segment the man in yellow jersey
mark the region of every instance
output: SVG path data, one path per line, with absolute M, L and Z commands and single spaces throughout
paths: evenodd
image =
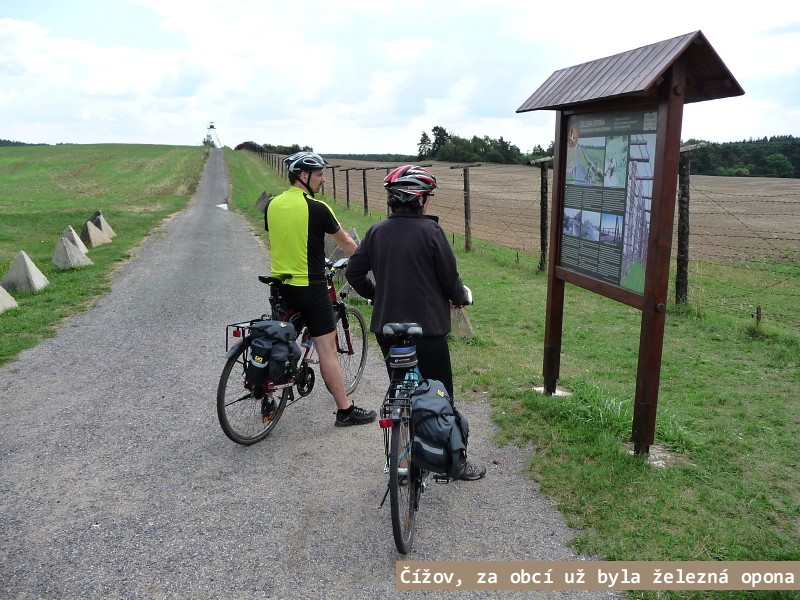
M 319 356 L 321 375 L 337 406 L 335 425 L 341 427 L 370 423 L 376 419 L 376 412 L 362 409 L 352 404 L 345 393 L 344 380 L 336 355 L 335 317 L 325 278 L 325 235 L 329 234 L 349 257 L 356 249 L 356 244 L 349 234 L 341 227 L 332 210 L 325 202 L 314 198 L 325 181 L 324 168 L 329 165 L 315 152 L 303 151 L 284 158 L 291 188 L 270 200 L 265 209 L 265 229 L 269 232 L 272 275 L 284 278 L 285 297 L 289 305 L 301 311 Z

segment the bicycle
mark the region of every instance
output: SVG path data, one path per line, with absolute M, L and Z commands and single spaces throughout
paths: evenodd
M 384 469 L 389 475 L 388 488 L 381 504 L 381 508 L 389 495 L 393 534 L 397 551 L 406 555 L 412 547 L 415 529 L 415 519 L 420 497 L 426 487 L 430 474 L 413 463 L 412 442 L 414 437 L 413 424 L 411 418 L 413 393 L 422 380 L 413 339 L 423 335 L 423 328 L 415 323 L 388 323 L 383 326 L 383 334 L 396 340 L 391 347 L 387 358 L 391 373 L 390 383 L 381 410 L 380 426 L 383 430 L 386 459 Z M 433 473 L 436 483 L 449 483 L 449 478 Z
M 259 280 L 270 287 L 269 301 L 271 312 L 255 319 L 226 325 L 226 362 L 219 381 L 217 392 L 217 413 L 222 430 L 230 440 L 243 445 L 251 445 L 264 439 L 272 432 L 287 407 L 312 392 L 316 377 L 312 365 L 320 363 L 317 354 L 301 313 L 287 306 L 283 293 L 284 282 L 279 278 L 270 276 L 259 276 Z M 294 325 L 302 352 L 298 368 L 288 381 L 281 383 L 267 381 L 262 388 L 255 389 L 246 381 L 252 325 L 266 320 L 286 321 Z M 363 314 L 345 303 L 347 292 L 337 293 L 334 278 L 347 267 L 348 257 L 334 262 L 326 260 L 326 280 L 335 315 L 337 356 L 345 382 L 345 391 L 349 395 L 356 389 L 365 368 L 368 344 L 368 331 Z M 231 346 L 232 339 L 237 342 Z

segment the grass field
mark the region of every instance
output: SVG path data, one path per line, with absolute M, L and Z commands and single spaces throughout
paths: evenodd
M 185 206 L 199 182 L 206 152 L 200 147 L 121 145 L 64 145 L 60 146 L 0 147 L 0 273 L 5 274 L 15 256 L 24 250 L 51 283 L 39 293 L 13 293 L 20 308 L 0 313 L 0 365 L 12 359 L 22 350 L 32 346 L 53 333 L 55 325 L 65 316 L 85 308 L 94 297 L 108 290 L 110 274 L 115 263 L 128 258 L 130 251 L 157 224 L 166 216 Z M 113 242 L 90 250 L 88 255 L 94 264 L 77 270 L 60 270 L 51 263 L 52 252 L 63 231 L 70 225 L 79 235 L 85 222 L 96 210 L 100 210 L 117 235 Z
M 468 311 L 476 336 L 451 342 L 458 402 L 482 396 L 491 399 L 500 444 L 518 444 L 530 452 L 529 473 L 579 532 L 574 544 L 578 550 L 609 560 L 800 560 L 800 431 L 800 334 L 721 314 L 693 305 L 668 310 L 654 452 L 665 461 L 662 469 L 628 453 L 637 362 L 640 312 L 570 285 L 566 294 L 560 386 L 573 392 L 569 397 L 546 398 L 533 390 L 541 381 L 546 277 L 531 268 L 535 257 L 481 242 L 477 251 L 465 254 L 460 236 L 453 234 L 460 271 L 477 298 Z M 183 207 L 200 176 L 202 148 L 76 146 L 72 147 L 0 149 L 0 267 L 6 268 L 14 254 L 24 248 L 52 280 L 47 292 L 15 296 L 21 307 L 0 315 L 1 363 L 51 331 L 62 315 L 85 307 L 92 297 L 107 290 L 110 271 L 163 216 Z M 48 267 L 53 244 L 68 223 L 77 229 L 98 208 L 121 236 L 89 253 L 96 265 L 65 274 Z M 232 183 L 231 208 L 243 214 L 263 237 L 263 217 L 253 206 L 261 191 L 281 192 L 287 184 L 253 154 L 225 150 Z M 799 598 L 798 592 L 631 592 L 636 598 Z M 362 233 L 385 214 L 385 204 L 374 199 L 374 213 L 364 216 L 360 207 L 347 211 L 341 201 L 332 203 L 342 223 Z M 710 277 L 704 286 L 737 285 Z M 130 161 L 139 161 L 140 176 L 129 170 Z
M 641 313 L 632 308 L 572 286 L 567 287 L 560 386 L 573 392 L 569 397 L 549 398 L 532 389 L 541 384 L 546 277 L 532 269 L 533 257 L 520 261 L 516 251 L 481 243 L 480 251 L 465 254 L 459 235 L 452 236 L 462 276 L 475 293 L 476 304 L 468 309 L 476 337 L 451 343 L 458 401 L 483 396 L 491 399 L 500 444 L 519 444 L 530 450 L 529 472 L 577 530 L 576 549 L 609 560 L 800 560 L 800 481 L 798 477 L 800 405 L 800 334 L 756 325 L 751 322 L 689 306 L 670 306 L 666 329 L 654 456 L 666 466 L 658 467 L 629 453 Z M 262 191 L 277 193 L 287 186 L 262 161 L 250 154 L 228 152 L 226 156 L 233 181 L 232 205 L 258 226 L 263 218 L 252 205 Z M 631 592 L 636 598 L 692 598 L 800 597 L 797 592 Z M 329 200 L 346 228 L 355 227 L 360 234 L 385 214 L 384 206 L 372 197 L 374 212 L 365 217 L 359 205 L 347 210 L 341 201 Z M 720 285 L 715 278 L 704 285 Z

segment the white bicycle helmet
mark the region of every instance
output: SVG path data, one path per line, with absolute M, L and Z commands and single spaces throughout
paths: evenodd
M 308 151 L 302 151 L 289 155 L 282 160 L 286 166 L 288 173 L 293 174 L 297 174 L 303 171 L 309 172 L 325 168 L 330 166 L 321 156 L 314 152 Z

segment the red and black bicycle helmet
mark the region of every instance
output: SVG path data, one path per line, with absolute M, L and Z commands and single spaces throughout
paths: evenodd
M 388 174 L 384 180 L 384 186 L 388 192 L 388 200 L 390 204 L 413 204 L 422 205 L 427 197 L 437 188 L 435 175 L 423 167 L 412 165 L 405 165 L 395 169 Z

